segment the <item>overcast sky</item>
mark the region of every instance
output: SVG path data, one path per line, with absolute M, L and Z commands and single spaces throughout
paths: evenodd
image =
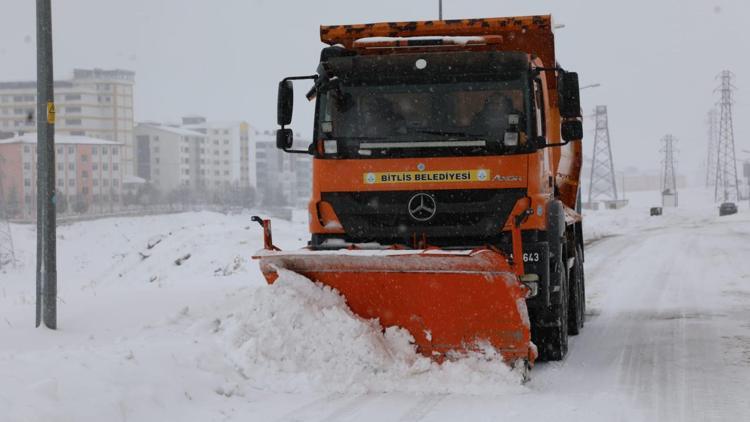
M 252 0 L 53 0 L 53 18 L 56 78 L 68 78 L 76 67 L 124 68 L 136 71 L 135 112 L 137 120 L 173 121 L 185 114 L 201 114 L 213 120 L 243 119 L 260 129 L 274 129 L 276 84 L 285 75 L 314 73 L 320 48 L 318 25 L 437 18 L 437 0 L 320 1 Z M 659 167 L 659 139 L 668 132 L 679 138 L 680 173 L 698 172 L 706 150 L 706 112 L 719 97 L 712 92 L 719 82 L 714 77 L 723 69 L 731 69 L 736 75 L 735 131 L 739 158 L 750 158 L 743 150 L 750 150 L 750 79 L 749 30 L 750 3 L 742 0 L 666 1 L 644 0 L 612 1 L 550 1 L 444 0 L 445 18 L 486 17 L 552 13 L 556 22 L 566 26 L 556 32 L 558 60 L 566 67 L 579 72 L 582 84 L 601 83 L 601 87 L 582 91 L 585 111 L 590 114 L 596 104 L 608 104 L 616 167 L 635 166 L 644 169 Z M 35 2 L 28 0 L 2 0 L 0 31 L 0 81 L 35 79 Z M 306 134 L 311 132 L 311 110 L 297 107 L 293 128 Z M 586 151 L 590 151 L 594 136 L 588 136 Z M 593 120 L 587 120 L 586 130 L 593 130 Z

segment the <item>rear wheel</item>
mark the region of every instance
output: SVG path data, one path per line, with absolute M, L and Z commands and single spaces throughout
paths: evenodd
M 569 297 L 568 320 L 568 333 L 571 335 L 577 335 L 584 324 L 585 303 L 582 257 L 581 247 L 577 245 L 575 251 L 574 264 L 569 273 Z

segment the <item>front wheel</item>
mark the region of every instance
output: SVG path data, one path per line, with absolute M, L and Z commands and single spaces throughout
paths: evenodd
M 568 300 L 568 278 L 564 257 L 556 268 L 556 276 L 560 278 L 560 304 L 554 304 L 545 311 L 543 311 L 534 317 L 534 328 L 532 331 L 533 336 L 532 340 L 537 345 L 539 354 L 539 359 L 545 361 L 555 361 L 562 360 L 566 354 L 568 349 L 568 311 L 569 307 Z

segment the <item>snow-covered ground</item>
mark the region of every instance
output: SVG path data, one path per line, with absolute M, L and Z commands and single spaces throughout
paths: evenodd
M 376 324 L 353 317 L 339 296 L 291 275 L 268 287 L 250 257 L 262 245 L 259 227 L 246 216 L 199 213 L 99 220 L 63 226 L 58 231 L 59 287 L 59 330 L 34 329 L 34 227 L 12 225 L 19 263 L 16 269 L 0 273 L 0 421 L 94 421 L 235 420 L 332 421 L 501 420 L 736 420 L 750 420 L 746 388 L 750 385 L 750 214 L 745 204 L 738 215 L 719 218 L 716 207 L 699 191 L 682 192 L 680 209 L 666 209 L 662 217 L 648 217 L 648 208 L 659 203 L 658 193 L 636 193 L 625 209 L 586 212 L 588 320 L 582 334 L 572 339 L 569 356 L 562 362 L 536 364 L 531 382 L 521 385 L 518 374 L 495 362 L 474 357 L 440 366 L 414 354 L 404 330 L 390 329 L 382 336 Z M 306 243 L 306 224 L 274 221 L 274 238 L 279 247 L 292 250 Z

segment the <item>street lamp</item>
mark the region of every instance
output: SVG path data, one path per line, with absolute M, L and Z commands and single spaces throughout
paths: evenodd
M 586 85 L 578 88 L 580 89 L 578 90 L 582 90 L 584 89 L 600 87 L 602 85 L 599 83 L 596 83 L 592 84 Z

